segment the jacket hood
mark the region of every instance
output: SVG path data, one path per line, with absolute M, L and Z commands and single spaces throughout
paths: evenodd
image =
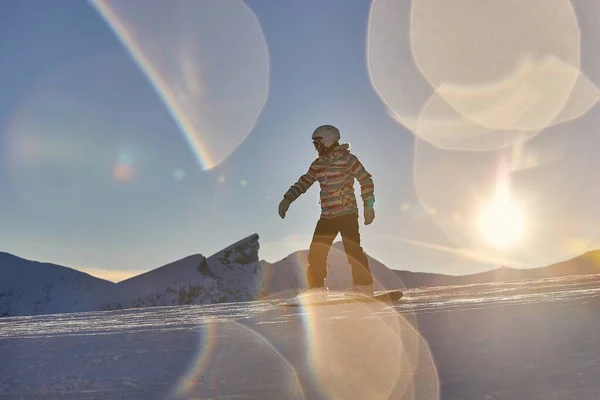
M 332 151 L 336 152 L 345 151 L 349 151 L 351 146 L 350 143 L 342 143 L 344 144 L 340 144 Z
M 321 161 L 329 160 L 333 159 L 335 157 L 340 156 L 339 155 L 347 152 L 350 151 L 350 143 L 340 143 L 328 152 L 325 154 L 320 154 L 317 156 L 317 160 L 323 160 Z
M 318 155 L 318 159 L 325 160 L 331 159 L 332 158 L 342 153 L 348 152 L 350 149 L 350 143 L 342 143 L 344 144 L 339 144 L 337 145 L 327 153 L 322 155 Z

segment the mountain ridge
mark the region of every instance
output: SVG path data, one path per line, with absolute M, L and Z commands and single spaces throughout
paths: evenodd
M 259 258 L 259 235 L 254 233 L 224 248 L 208 258 L 199 253 L 182 258 L 116 283 L 105 280 L 75 269 L 50 263 L 28 260 L 6 252 L 0 252 L 0 316 L 34 315 L 70 312 L 113 310 L 130 308 L 247 301 L 292 296 L 306 288 L 307 249 L 299 250 L 272 264 Z M 455 275 L 392 269 L 367 254 L 374 278 L 375 290 L 399 289 L 411 289 L 423 287 L 473 284 L 558 277 L 563 276 L 600 273 L 600 250 L 592 250 L 573 258 L 547 266 L 525 269 L 502 267 L 473 274 Z M 352 285 L 351 270 L 340 242 L 335 242 L 328 258 L 327 285 L 331 290 L 343 290 Z

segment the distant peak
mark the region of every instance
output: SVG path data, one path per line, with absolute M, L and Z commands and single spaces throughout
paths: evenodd
M 5 252 L 1 252 L 0 250 L 0 260 L 7 259 L 16 259 L 21 258 L 13 254 Z
M 258 261 L 259 241 L 259 235 L 255 233 L 244 238 L 225 248 L 216 254 L 214 255 L 225 265 L 232 263 L 243 264 L 247 264 Z
M 242 245 L 254 243 L 258 243 L 259 237 L 258 233 L 254 233 L 244 238 L 225 248 L 224 250 L 238 247 Z

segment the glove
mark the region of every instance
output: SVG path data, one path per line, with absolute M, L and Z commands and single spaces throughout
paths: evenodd
M 291 203 L 291 202 L 289 199 L 285 198 L 280 202 L 278 210 L 279 214 L 282 219 L 285 218 L 286 213 Z
M 371 224 L 373 221 L 375 217 L 375 212 L 373 207 L 370 207 L 368 206 L 364 208 L 364 224 L 367 225 Z

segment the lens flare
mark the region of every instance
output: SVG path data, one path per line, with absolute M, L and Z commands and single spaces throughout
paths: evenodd
M 177 168 L 173 170 L 172 175 L 174 180 L 180 182 L 178 181 L 182 181 L 186 178 L 187 174 L 184 169 Z
M 129 182 L 133 177 L 133 170 L 131 166 L 126 164 L 116 164 L 113 170 L 113 176 L 117 181 L 122 182 Z
M 2 135 L 2 161 L 11 189 L 26 210 L 48 216 L 80 217 L 79 211 L 93 210 L 99 205 L 95 190 L 89 190 L 93 186 L 97 187 L 115 172 L 112 165 L 106 161 L 96 149 L 102 146 L 101 135 L 94 135 L 102 129 L 102 121 L 92 114 L 86 104 L 80 101 L 72 91 L 61 89 L 62 76 L 53 75 L 52 79 L 36 82 L 21 98 L 9 120 Z M 129 171 L 118 171 L 123 177 Z
M 243 1 L 189 1 L 167 2 L 148 0 L 115 1 L 111 0 L 92 0 L 91 3 L 108 24 L 142 70 L 162 99 L 194 153 L 202 169 L 211 169 L 227 158 L 245 138 L 253 127 L 266 101 L 268 89 L 268 55 L 264 38 L 257 19 Z
M 115 164 L 113 168 L 113 177 L 118 181 L 123 183 L 128 182 L 132 180 L 134 175 L 133 164 L 133 160 L 130 154 L 126 152 L 119 152 Z
M 300 302 L 300 307 L 291 309 L 283 306 L 277 309 L 289 317 L 297 311 L 302 319 L 301 332 L 291 327 L 278 331 L 282 336 L 274 336 L 272 325 L 280 322 L 269 322 L 271 342 L 301 341 L 305 344 L 304 353 L 305 363 L 309 366 L 313 384 L 320 395 L 328 399 L 363 399 L 370 398 L 419 399 L 424 398 L 437 399 L 439 395 L 437 371 L 426 343 L 415 328 L 417 321 L 411 313 L 405 312 L 401 315 L 394 306 L 375 303 L 359 303 L 318 306 L 310 304 L 310 296 L 298 296 L 285 289 L 290 288 L 297 293 L 307 290 L 307 251 L 301 251 L 285 258 L 277 264 L 277 269 L 265 265 L 265 275 L 268 279 L 269 298 L 294 297 Z M 343 290 L 352 286 L 352 274 L 350 264 L 341 242 L 335 242 L 328 255 L 326 284 L 329 289 L 329 298 L 343 297 Z M 370 259 L 370 268 L 373 273 L 375 290 L 404 288 L 403 283 L 396 274 L 374 259 Z M 280 247 L 293 242 L 295 250 L 302 241 L 306 247 L 311 239 L 293 236 L 275 244 Z M 289 337 L 293 331 L 293 339 Z
M 198 348 L 198 354 L 191 363 L 188 370 L 171 392 L 169 398 L 173 399 L 204 398 L 235 398 L 239 397 L 262 398 L 303 399 L 304 395 L 295 369 L 275 347 L 261 334 L 249 327 L 232 320 L 209 320 L 204 323 L 203 335 Z M 277 381 L 277 386 L 271 383 Z M 236 382 L 228 385 L 227 382 Z
M 440 148 L 462 150 L 494 150 L 534 137 L 546 128 L 578 118 L 590 110 L 600 97 L 598 86 L 588 78 L 598 63 L 594 44 L 599 36 L 597 29 L 580 29 L 577 17 L 585 14 L 589 9 L 598 15 L 599 11 L 590 6 L 580 6 L 576 13 L 570 1 L 558 0 L 545 1 L 537 0 L 450 1 L 418 0 L 411 2 L 397 2 L 390 0 L 374 0 L 370 10 L 367 57 L 371 82 L 377 93 L 387 106 L 392 117 L 418 137 Z
M 513 129 L 538 130 L 548 125 L 562 108 L 570 94 L 579 73 L 580 42 L 578 25 L 575 14 L 569 2 L 562 0 L 552 0 L 541 7 L 538 0 L 512 1 L 495 0 L 483 2 L 475 0 L 438 2 L 430 0 L 418 0 L 413 2 L 411 17 L 411 47 L 414 60 L 420 72 L 451 106 L 463 116 L 476 123 L 492 129 Z
M 309 348 L 306 353 L 307 362 L 310 366 L 314 380 L 326 398 L 335 399 L 421 399 L 439 399 L 439 387 L 437 371 L 428 347 L 425 341 L 404 316 L 382 304 L 366 303 L 339 304 L 326 306 L 315 306 L 307 302 L 302 305 L 305 335 L 309 338 Z M 334 292 L 329 295 L 333 297 L 343 295 Z

